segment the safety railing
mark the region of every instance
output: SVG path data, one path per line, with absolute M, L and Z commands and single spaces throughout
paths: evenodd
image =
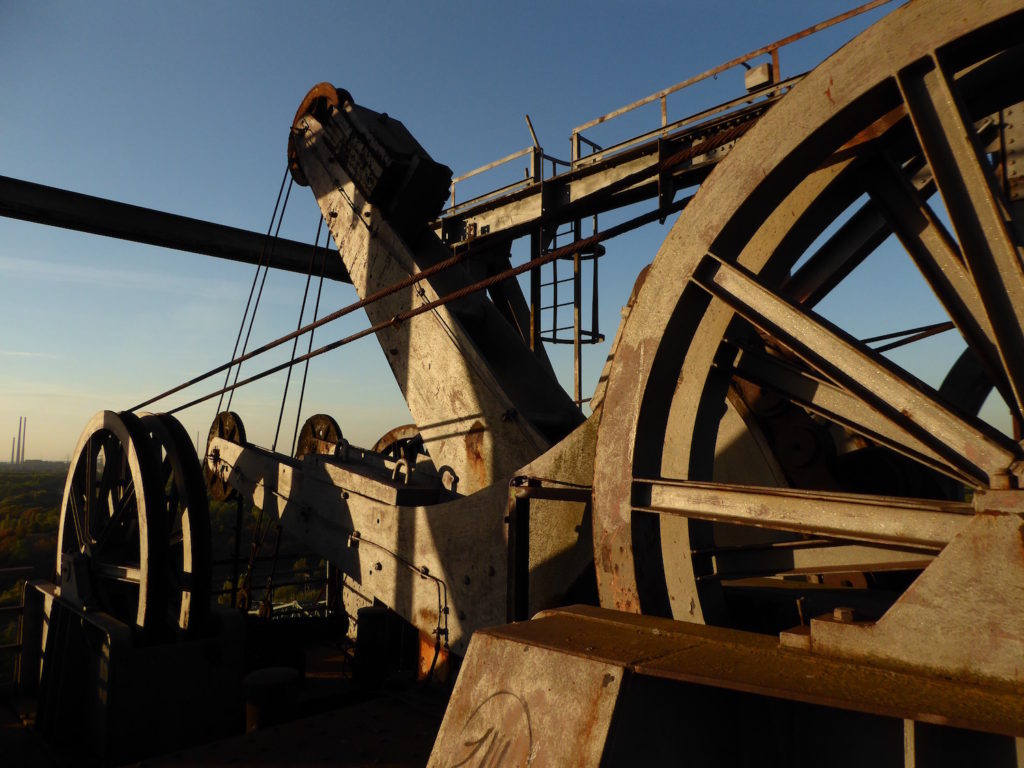
M 571 160 L 573 167 L 584 160 L 583 147 L 588 147 L 593 151 L 586 157 L 592 161 L 594 152 L 605 156 L 623 150 L 642 141 L 671 133 L 684 126 L 707 118 L 711 114 L 695 115 L 670 124 L 668 120 L 668 97 L 694 85 L 732 69 L 742 67 L 749 71 L 754 60 L 767 56 L 771 60 L 765 81 L 749 89 L 750 93 L 724 105 L 712 109 L 711 113 L 722 113 L 738 106 L 782 92 L 800 78 L 782 81 L 779 52 L 788 45 L 893 1 L 889 0 L 872 0 L 865 4 L 726 62 L 657 92 L 591 120 L 573 129 L 571 136 Z M 584 136 L 582 132 L 656 102 L 660 105 L 661 127 L 609 147 L 602 147 Z
M 527 117 L 527 122 L 534 140 L 533 145 L 456 177 L 452 180 L 451 193 L 448 206 L 442 213 L 442 218 L 455 216 L 463 211 L 494 199 L 515 194 L 559 173 L 596 162 L 649 141 L 671 135 L 689 127 L 727 115 L 749 105 L 776 97 L 789 90 L 803 75 L 781 79 L 780 50 L 791 44 L 886 4 L 895 0 L 872 0 L 863 5 L 802 30 L 710 69 L 575 127 L 570 137 L 571 158 L 568 162 L 546 154 L 539 144 Z M 753 61 L 768 58 L 764 80 L 755 82 L 744 94 L 734 99 L 680 119 L 669 121 L 668 97 L 734 68 L 752 69 Z M 660 106 L 660 126 L 604 147 L 583 133 L 654 103 Z M 523 178 L 471 197 L 461 202 L 457 202 L 456 189 L 459 184 L 525 157 L 529 159 Z M 549 175 L 544 174 L 544 162 L 550 162 Z

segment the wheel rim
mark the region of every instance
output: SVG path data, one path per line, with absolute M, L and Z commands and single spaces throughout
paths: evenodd
M 301 458 L 308 454 L 316 454 L 321 453 L 325 450 L 324 442 L 336 447 L 343 439 L 342 431 L 336 420 L 327 414 L 315 414 L 305 421 L 299 433 L 295 453 L 296 458 Z
M 93 417 L 83 432 L 74 453 L 64 491 L 58 535 L 57 576 L 64 590 L 74 581 L 79 598 L 144 631 L 158 627 L 166 610 L 166 591 L 163 576 L 166 559 L 166 520 L 159 512 L 163 505 L 157 467 L 145 430 L 135 416 L 104 411 Z
M 1021 413 L 1021 350 L 1024 283 L 1016 253 L 1017 221 L 1006 221 L 1008 206 L 990 182 L 992 171 L 974 128 L 977 117 L 1021 100 L 1002 73 L 1020 70 L 1021 54 L 1004 46 L 1021 38 L 1022 16 L 1017 3 L 975 4 L 968 22 L 959 3 L 919 2 L 898 10 L 820 66 L 762 120 L 714 172 L 667 237 L 623 331 L 610 376 L 598 438 L 594 493 L 595 554 L 602 605 L 627 610 L 666 614 L 689 620 L 739 625 L 719 579 L 709 579 L 708 552 L 721 553 L 723 527 L 693 520 L 671 521 L 650 512 L 651 490 L 641 479 L 720 480 L 723 425 L 747 404 L 737 379 L 781 393 L 783 401 L 909 458 L 915 479 L 941 473 L 965 488 L 1003 487 L 1019 472 L 1020 448 L 1012 441 L 809 310 L 865 257 L 853 247 L 844 254 L 822 248 L 804 262 L 806 248 L 864 192 L 891 223 L 1017 420 Z M 950 238 L 910 177 L 920 166 L 931 172 L 957 235 Z M 737 485 L 785 484 L 763 479 L 778 472 L 779 451 L 763 451 L 757 472 L 731 479 Z M 839 509 L 844 501 L 824 484 L 793 482 L 792 472 L 782 472 L 793 485 L 823 489 L 823 510 Z M 764 442 L 756 424 L 744 439 L 755 446 Z M 841 227 L 857 225 L 857 213 Z
M 412 456 L 429 455 L 424 446 L 418 426 L 413 423 L 398 426 L 390 430 L 378 439 L 371 450 L 376 453 L 380 453 L 396 459 L 405 457 L 405 453 L 411 453 Z
M 168 414 L 146 414 L 141 417 L 142 424 L 159 449 L 160 480 L 164 491 L 166 518 L 168 526 L 166 578 L 169 586 L 167 621 L 169 626 L 185 633 L 193 633 L 204 625 L 209 609 L 211 569 L 211 531 L 206 485 L 200 464 L 190 439 L 181 424 Z

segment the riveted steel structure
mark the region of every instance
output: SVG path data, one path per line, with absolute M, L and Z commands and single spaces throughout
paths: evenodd
M 1024 498 L 1024 393 L 1024 213 L 1019 182 L 1020 106 L 1024 99 L 1024 7 L 1019 0 L 915 0 L 897 9 L 806 75 L 781 78 L 779 49 L 801 33 L 578 127 L 564 163 L 535 145 L 454 180 L 395 118 L 362 106 L 345 90 L 321 82 L 301 102 L 289 135 L 288 162 L 295 182 L 310 187 L 360 300 L 210 372 L 216 374 L 357 309 L 366 309 L 370 328 L 292 360 L 297 363 L 366 335 L 376 335 L 416 423 L 392 429 L 370 450 L 349 444 L 338 421 L 323 413 L 307 419 L 292 455 L 248 443 L 240 415 L 223 411 L 212 425 L 202 463 L 211 496 L 244 499 L 337 567 L 345 611 L 382 603 L 421 632 L 423 648 L 465 659 L 430 764 L 597 765 L 690 758 L 697 764 L 749 764 L 763 744 L 768 763 L 946 765 L 970 755 L 994 765 L 1021 765 L 1024 733 Z M 195 458 L 172 417 L 103 412 L 85 430 L 65 492 L 56 594 L 76 611 L 102 610 L 132 628 L 140 647 L 191 642 L 215 621 L 201 610 L 208 591 L 208 521 Z M 682 211 L 651 265 L 640 272 L 585 419 L 582 410 L 580 345 L 597 339 L 597 264 L 613 236 Z M 917 268 L 944 316 L 925 326 L 893 307 L 889 320 L 902 330 L 866 338 L 823 315 L 827 298 L 848 287 L 865 263 L 881 281 L 904 253 Z M 693 116 L 670 122 L 665 100 L 686 84 L 746 65 L 745 95 Z M 888 352 L 899 346 L 955 330 L 963 342 L 934 387 Z M 645 104 L 661 103 L 661 126 L 611 147 L 599 147 L 582 132 Z M 459 203 L 454 190 L 475 175 L 527 158 L 524 180 Z M 543 349 L 544 340 L 574 344 L 574 392 L 564 392 Z M 648 207 L 632 220 L 601 230 L 596 216 L 640 202 Z M 573 325 L 560 327 L 558 285 L 571 282 Z M 583 262 L 593 274 L 592 327 L 584 329 Z M 528 260 L 512 267 L 512 242 L 529 238 Z M 1009 411 L 1003 422 L 979 414 L 987 400 Z M 666 728 L 683 721 L 684 749 Z

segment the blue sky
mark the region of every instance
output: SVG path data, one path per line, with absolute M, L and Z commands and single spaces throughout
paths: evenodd
M 428 151 L 459 174 L 529 145 L 524 115 L 528 113 L 546 151 L 565 158 L 573 126 L 850 8 L 854 3 L 733 0 L 723 2 L 515 3 L 20 2 L 0 0 L 0 174 L 258 231 L 266 231 L 284 166 L 287 131 L 296 107 L 310 86 L 324 79 L 349 90 L 358 102 L 401 118 Z M 249 266 L 0 218 L 0 461 L 20 415 L 28 416 L 27 458 L 67 458 L 89 416 L 101 408 L 123 409 L 228 359 L 253 275 Z M 320 410 L 334 415 L 351 441 L 365 445 L 410 417 L 376 343 L 372 337 L 312 362 L 303 417 Z M 602 268 L 602 330 L 611 338 L 636 273 L 653 256 L 666 231 L 656 226 L 610 244 Z M 253 334 L 256 342 L 295 328 L 303 279 L 272 272 Z M 234 403 L 255 443 L 271 444 L 284 374 L 236 395 Z M 881 14 L 884 8 L 783 52 L 784 75 L 806 69 Z M 669 103 L 674 117 L 738 94 L 743 78 L 738 70 Z M 281 234 L 312 242 L 319 214 L 309 189 L 294 189 Z M 206 434 L 215 406 L 209 402 L 181 414 L 190 434 Z M 589 395 L 607 350 L 607 344 L 586 351 L 584 395 Z M 332 310 L 355 299 L 350 286 L 325 289 L 322 308 Z M 366 325 L 363 315 L 331 327 L 317 338 L 325 343 Z M 556 355 L 564 383 L 571 385 L 571 359 Z M 284 417 L 289 436 L 295 418 L 293 398 Z M 934 320 L 924 303 L 922 324 Z

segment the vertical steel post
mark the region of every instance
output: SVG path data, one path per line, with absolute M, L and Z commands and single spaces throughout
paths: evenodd
M 591 318 L 592 342 L 597 344 L 600 337 L 599 324 L 599 254 L 595 248 L 594 258 L 592 262 L 592 313 Z M 598 232 L 598 218 L 596 213 L 593 217 L 593 231 Z
M 577 248 L 573 257 L 573 347 L 574 369 L 574 399 L 578 406 L 582 401 L 581 338 L 581 253 Z M 578 242 L 581 238 L 581 221 L 577 219 L 573 223 L 574 242 Z
M 535 267 L 530 270 L 530 350 L 536 352 L 541 345 L 541 267 Z M 530 260 L 540 257 L 543 244 L 542 230 L 539 225 L 537 230 L 530 235 Z M 541 181 L 542 173 L 543 152 L 536 147 L 533 152 L 531 165 L 533 176 L 533 180 L 536 184 Z

